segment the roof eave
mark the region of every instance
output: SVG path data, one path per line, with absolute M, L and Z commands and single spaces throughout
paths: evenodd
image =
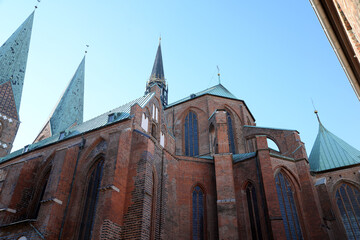
M 360 100 L 360 63 L 354 51 L 351 43 L 345 31 L 341 20 L 339 16 L 332 0 L 309 0 L 327 37 L 338 59 L 348 78 L 350 83 L 353 88 L 358 99 Z

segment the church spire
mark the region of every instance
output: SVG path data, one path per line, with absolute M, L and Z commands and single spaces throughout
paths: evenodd
M 167 105 L 168 97 L 167 98 L 168 89 L 166 83 L 163 66 L 162 54 L 161 49 L 161 39 L 160 37 L 158 47 L 154 63 L 150 77 L 148 82 L 147 83 L 145 95 L 146 94 L 150 92 L 152 86 L 156 84 L 160 87 L 161 91 L 161 100 L 163 105 L 165 106 Z
M 0 88 L 3 88 L 4 85 L 10 85 L 12 90 L 9 94 L 13 96 L 12 101 L 4 101 L 10 103 L 12 102 L 15 108 L 12 111 L 12 115 L 16 114 L 18 120 L 21 99 L 25 73 L 28 55 L 33 22 L 34 16 L 34 10 L 30 15 L 14 33 L 10 37 L 0 48 Z M 8 109 L 14 107 L 2 105 L 2 108 Z M 5 98 L 1 94 L 0 98 Z M 5 91 L 1 91 L 2 94 Z
M 77 125 L 83 122 L 83 116 L 84 94 L 84 88 L 85 56 L 84 56 L 75 73 L 64 92 L 50 117 L 49 121 L 46 124 L 34 142 L 36 142 L 48 137 L 55 135 L 65 130 L 74 125 Z
M 154 82 L 155 81 L 161 81 L 165 82 L 164 72 L 163 65 L 161 47 L 161 38 L 159 41 L 159 45 L 157 51 L 153 67 L 151 75 L 149 80 Z

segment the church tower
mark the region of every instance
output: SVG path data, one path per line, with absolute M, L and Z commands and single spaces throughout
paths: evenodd
M 155 84 L 159 86 L 161 90 L 161 101 L 163 106 L 166 106 L 168 103 L 168 89 L 165 78 L 164 73 L 162 57 L 161 48 L 161 43 L 159 40 L 159 45 L 157 51 L 151 75 L 148 82 L 147 82 L 145 94 L 149 94 L 151 87 L 155 85 Z
M 28 54 L 32 29 L 34 15 L 34 11 L 30 15 L 22 24 L 0 48 L 0 157 L 7 155 L 11 151 L 15 137 L 17 133 L 20 124 L 19 113 L 21 99 Z

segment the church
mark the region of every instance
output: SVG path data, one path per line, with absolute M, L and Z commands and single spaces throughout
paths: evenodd
M 254 117 L 244 101 L 236 97 L 224 86 L 219 84 L 172 103 L 168 103 L 168 87 L 165 77 L 160 42 L 157 50 L 152 70 L 143 96 L 87 121 L 83 120 L 84 89 L 86 56 L 82 59 L 55 109 L 33 143 L 19 150 L 10 152 L 20 123 L 19 111 L 34 16 L 34 11 L 0 48 L 0 239 L 242 239 L 360 239 L 360 152 L 325 128 L 319 119 L 319 132 L 309 158 L 297 130 L 257 126 Z M 274 142 L 278 149 L 269 148 L 268 142 Z

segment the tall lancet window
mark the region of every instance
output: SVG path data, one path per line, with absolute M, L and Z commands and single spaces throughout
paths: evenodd
M 205 198 L 204 193 L 200 187 L 196 186 L 193 191 L 192 196 L 192 239 L 195 240 L 200 240 L 204 239 L 204 224 L 205 226 L 204 217 L 204 202 Z
M 295 202 L 294 196 L 294 192 L 290 183 L 288 179 L 279 171 L 275 178 L 277 193 L 280 206 L 280 209 L 282 217 L 286 235 L 287 239 L 303 239 L 297 212 Z
M 186 117 L 184 126 L 185 130 L 185 155 L 188 156 L 195 156 L 199 155 L 198 136 L 198 126 L 197 117 L 195 113 L 191 111 L 190 111 Z
M 360 239 L 360 205 L 359 207 L 360 201 L 360 194 L 359 190 L 352 186 L 348 184 L 342 184 L 336 192 L 336 203 L 338 207 L 341 217 L 348 239 Z
M 247 199 L 249 216 L 251 228 L 252 239 L 254 240 L 258 240 L 262 239 L 261 227 L 260 222 L 259 212 L 257 200 L 255 186 L 251 183 L 249 183 L 246 188 L 246 195 Z
M 98 197 L 99 189 L 101 181 L 104 161 L 102 158 L 95 166 L 92 171 L 89 179 L 86 197 L 86 201 L 82 218 L 80 230 L 80 235 L 79 239 L 91 239 L 92 231 L 92 229 L 96 214 L 96 208 Z
M 235 144 L 233 128 L 232 121 L 230 114 L 227 111 L 227 121 L 228 133 L 229 149 L 231 153 L 235 154 Z

